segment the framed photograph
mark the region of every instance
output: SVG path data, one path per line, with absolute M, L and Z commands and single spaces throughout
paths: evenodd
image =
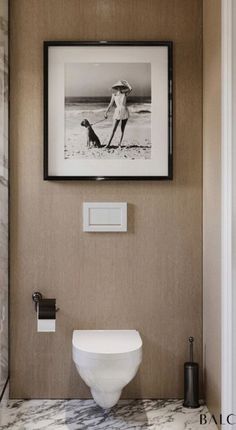
M 173 178 L 172 105 L 172 42 L 61 42 L 49 41 L 44 43 L 44 180 L 169 180 Z

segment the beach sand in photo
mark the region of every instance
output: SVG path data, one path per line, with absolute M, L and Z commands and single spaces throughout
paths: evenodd
M 113 124 L 113 109 L 109 114 L 107 119 L 103 121 L 93 125 L 93 128 L 103 146 L 102 148 L 87 148 L 87 130 L 81 126 L 81 122 L 86 118 L 91 124 L 104 119 L 104 114 L 107 107 L 107 103 L 65 103 L 65 141 L 64 158 L 67 159 L 151 159 L 151 103 L 136 103 L 128 105 L 130 117 L 127 123 L 121 148 L 118 148 L 121 133 L 120 124 L 109 148 L 105 148 L 109 140 Z

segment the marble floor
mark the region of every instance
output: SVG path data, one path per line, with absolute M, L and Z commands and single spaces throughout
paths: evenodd
M 0 408 L 0 429 L 21 430 L 80 430 L 147 430 L 216 430 L 215 424 L 209 423 L 210 417 L 206 407 L 202 406 L 198 409 L 193 410 L 187 409 L 182 407 L 182 401 L 178 400 L 124 400 L 119 402 L 117 406 L 108 411 L 104 411 L 91 400 L 9 400 L 6 406 Z M 200 425 L 200 414 L 207 414 L 208 425 Z

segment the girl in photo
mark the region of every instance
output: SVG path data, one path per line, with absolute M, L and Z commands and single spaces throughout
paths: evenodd
M 112 88 L 115 91 L 112 95 L 111 100 L 109 104 L 105 113 L 105 118 L 107 118 L 108 113 L 110 109 L 113 105 L 115 103 L 116 108 L 113 117 L 114 122 L 113 123 L 113 127 L 109 141 L 106 147 L 109 148 L 110 146 L 118 126 L 121 120 L 121 137 L 118 146 L 120 149 L 124 134 L 125 129 L 129 116 L 129 111 L 126 105 L 127 103 L 127 96 L 131 93 L 132 89 L 129 83 L 125 80 L 120 80 L 113 85 Z

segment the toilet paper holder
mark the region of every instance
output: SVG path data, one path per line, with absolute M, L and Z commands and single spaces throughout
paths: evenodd
M 42 293 L 41 293 L 37 291 L 38 292 L 34 292 L 32 295 L 32 299 L 35 304 L 35 310 L 37 313 L 37 307 L 39 303 L 39 302 L 43 300 L 43 296 Z M 55 310 L 55 312 L 58 312 L 60 309 L 56 307 Z

